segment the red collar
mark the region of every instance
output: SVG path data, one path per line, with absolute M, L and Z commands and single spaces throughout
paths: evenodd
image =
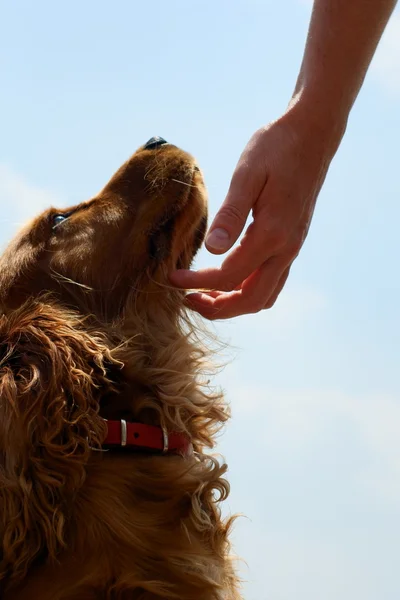
M 103 445 L 105 446 L 144 449 L 163 452 L 163 454 L 170 453 L 182 454 L 185 455 L 189 453 L 192 447 L 190 440 L 185 434 L 176 432 L 168 434 L 162 427 L 152 426 L 140 423 L 134 423 L 123 420 L 118 421 L 106 420 L 108 429 L 107 435 Z

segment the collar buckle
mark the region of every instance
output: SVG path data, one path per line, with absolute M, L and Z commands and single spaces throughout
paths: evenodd
M 120 423 L 121 427 L 121 447 L 126 447 L 127 443 L 127 423 L 125 420 L 121 419 Z
M 169 449 L 169 438 L 168 433 L 165 427 L 163 426 L 161 426 L 163 438 L 163 447 L 162 454 L 167 454 Z

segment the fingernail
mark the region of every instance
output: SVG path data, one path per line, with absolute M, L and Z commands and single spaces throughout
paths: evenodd
M 229 246 L 229 233 L 225 230 L 221 228 L 217 228 L 212 230 L 208 236 L 206 242 L 207 246 L 213 249 L 218 250 L 223 250 Z

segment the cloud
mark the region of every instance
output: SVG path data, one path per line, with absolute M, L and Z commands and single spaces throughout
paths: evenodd
M 346 459 L 340 456 L 344 448 L 349 458 L 355 459 L 354 474 L 357 485 L 382 502 L 397 506 L 400 500 L 400 447 L 399 442 L 400 402 L 394 397 L 387 395 L 356 396 L 336 390 L 280 390 L 248 385 L 242 386 L 232 385 L 230 393 L 234 414 L 233 424 L 251 421 L 253 430 L 259 428 L 259 434 L 255 436 L 260 446 L 259 450 L 266 450 L 278 460 L 307 460 L 311 456 L 335 454 L 339 462 Z M 364 457 L 359 463 L 357 457 Z
M 16 227 L 20 226 L 40 211 L 54 204 L 60 204 L 60 201 L 54 193 L 36 186 L 26 181 L 26 179 L 7 165 L 0 163 L 0 202 L 3 210 L 0 220 L 0 224 L 2 236 L 8 237 L 12 234 Z
M 232 488 L 229 511 L 244 514 L 248 517 L 237 521 L 234 537 L 235 550 L 246 561 L 241 566 L 241 574 L 246 582 L 245 595 L 248 600 L 259 598 L 282 600 L 294 598 L 310 600 L 359 597 L 370 600 L 379 597 L 395 600 L 398 596 L 398 588 L 393 590 L 392 557 L 398 554 L 400 483 L 400 451 L 398 440 L 400 417 L 400 404 L 395 396 L 375 395 L 364 396 L 347 393 L 339 389 L 275 389 L 249 383 L 238 387 L 233 380 L 230 387 L 233 415 L 220 450 L 228 458 Z
M 361 597 L 370 600 L 380 596 L 392 600 L 398 597 L 391 577 L 392 559 L 398 552 L 400 489 L 400 450 L 399 443 L 400 403 L 395 396 L 382 394 L 358 395 L 338 389 L 315 388 L 291 389 L 244 383 L 240 386 L 232 379 L 229 394 L 234 414 L 221 445 L 221 451 L 228 458 L 232 488 L 230 511 L 244 513 L 249 518 L 239 519 L 235 531 L 235 547 L 240 556 L 244 557 L 248 566 L 242 566 L 241 573 L 248 583 L 245 596 L 250 600 L 261 598 L 287 600 L 294 598 L 315 600 L 322 595 L 328 599 Z
M 270 316 L 269 323 L 269 327 L 277 331 L 281 334 L 284 330 L 292 330 L 298 327 L 312 315 L 324 311 L 327 307 L 328 301 L 326 296 L 320 291 L 310 286 L 289 285 L 286 290 L 283 291 L 278 301 L 271 311 L 264 314 Z
M 398 546 L 388 540 L 383 549 L 381 544 L 373 545 L 367 531 L 354 539 L 349 536 L 344 544 L 338 535 L 327 536 L 323 539 L 305 535 L 301 536 L 288 532 L 271 533 L 264 530 L 262 536 L 255 530 L 250 541 L 248 527 L 243 527 L 243 544 L 246 548 L 246 560 L 250 568 L 242 568 L 241 573 L 244 580 L 250 583 L 245 589 L 246 600 L 306 600 L 316 600 L 322 598 L 329 600 L 359 598 L 374 600 L 380 597 L 389 600 L 398 598 L 398 589 L 394 589 L 391 579 L 391 552 L 398 553 Z M 388 558 L 384 560 L 385 552 Z
M 298 340 L 301 333 L 305 329 L 310 333 L 317 321 L 323 318 L 329 310 L 329 301 L 326 295 L 320 290 L 310 285 L 293 283 L 290 279 L 272 310 L 263 311 L 254 315 L 245 315 L 238 319 L 216 322 L 217 337 L 224 340 L 228 340 L 233 336 L 233 346 L 246 347 L 249 353 L 254 351 L 254 347 L 263 339 L 268 340 L 271 348 L 273 343 L 283 344 L 287 339 Z
M 391 93 L 400 94 L 400 12 L 396 12 L 392 17 L 385 31 L 371 66 L 371 72 L 377 82 L 378 82 Z

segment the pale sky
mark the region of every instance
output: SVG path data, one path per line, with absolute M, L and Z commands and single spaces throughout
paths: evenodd
M 244 559 L 245 600 L 399 600 L 398 558 L 400 551 L 400 384 L 399 372 L 400 306 L 399 256 L 400 186 L 399 180 L 400 96 L 400 10 L 396 11 L 388 28 L 351 116 L 344 139 L 321 192 L 310 234 L 282 295 L 273 310 L 215 325 L 219 335 L 238 349 L 231 352 L 232 361 L 218 380 L 232 405 L 233 417 L 218 447 L 228 460 L 232 492 L 227 509 L 244 515 L 235 528 L 235 550 Z M 234 166 L 247 140 L 259 126 L 279 116 L 289 100 L 301 58 L 311 5 L 305 0 L 225 0 L 136 2 L 131 0 L 68 2 L 14 0 L 3 5 L 0 44 L 1 111 L 0 172 L 0 244 L 8 240 L 19 223 L 49 204 L 67 205 L 91 197 L 117 168 L 140 144 L 157 134 L 197 155 L 209 188 L 211 215 L 215 214 L 225 195 Z M 203 250 L 196 265 L 209 267 L 222 261 Z

